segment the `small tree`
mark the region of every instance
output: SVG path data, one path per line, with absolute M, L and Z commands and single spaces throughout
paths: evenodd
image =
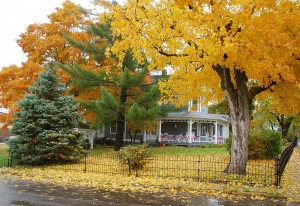
M 121 164 L 128 164 L 129 174 L 130 176 L 133 169 L 136 173 L 136 178 L 138 175 L 138 171 L 143 169 L 144 166 L 150 162 L 150 159 L 149 159 L 152 155 L 148 149 L 147 150 L 147 145 L 143 144 L 144 145 L 133 145 L 122 148 L 120 149 L 122 150 L 118 151 L 119 161 L 120 159 Z
M 71 162 L 76 161 L 81 158 L 84 152 L 82 148 L 83 134 L 73 130 L 77 125 L 81 117 L 76 111 L 77 107 L 72 96 L 63 96 L 66 90 L 66 86 L 59 82 L 59 77 L 56 73 L 53 63 L 50 63 L 45 73 L 40 73 L 38 79 L 30 89 L 30 93 L 25 95 L 23 100 L 19 101 L 18 103 L 20 110 L 15 113 L 14 125 L 10 131 L 18 136 L 17 137 L 8 142 L 11 152 L 13 152 L 14 158 L 19 164 L 43 164 L 45 161 L 53 163 L 60 162 Z

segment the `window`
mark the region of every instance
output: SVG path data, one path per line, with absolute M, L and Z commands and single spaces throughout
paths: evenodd
M 117 132 L 117 126 L 116 122 L 112 122 L 114 123 L 111 123 L 110 130 L 110 134 L 116 134 Z
M 219 136 L 223 136 L 223 125 L 219 125 Z
M 196 122 L 192 124 L 192 133 L 196 135 L 197 135 L 197 123 Z

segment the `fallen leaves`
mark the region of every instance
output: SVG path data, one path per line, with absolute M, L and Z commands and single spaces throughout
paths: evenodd
M 189 179 L 149 177 L 142 176 L 137 178 L 132 176 L 101 174 L 93 172 L 83 173 L 82 170 L 78 171 L 74 170 L 62 170 L 56 167 L 32 168 L 5 168 L 0 171 L 1 176 L 4 177 L 34 181 L 42 183 L 60 185 L 64 187 L 74 187 L 99 189 L 112 192 L 116 192 L 120 191 L 137 193 L 138 192 L 153 194 L 154 192 L 159 197 L 163 198 L 167 196 L 173 199 L 185 200 L 184 196 L 199 196 L 203 195 L 226 198 L 234 200 L 238 198 L 249 197 L 256 200 L 262 200 L 267 197 L 284 198 L 290 201 L 296 202 L 300 202 L 299 187 L 299 173 L 299 166 L 300 152 L 299 148 L 295 148 L 295 150 L 290 161 L 287 166 L 287 169 L 282 180 L 282 188 L 277 188 L 273 186 L 268 187 L 245 185 L 238 182 L 233 182 L 225 184 L 221 184 L 205 182 L 200 182 Z M 108 195 L 106 198 L 110 198 Z

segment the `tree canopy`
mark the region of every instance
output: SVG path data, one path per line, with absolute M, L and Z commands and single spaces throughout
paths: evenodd
M 0 72 L 0 87 L 1 95 L 0 106 L 10 110 L 10 114 L 1 115 L 1 121 L 7 125 L 11 124 L 12 116 L 13 112 L 17 111 L 18 107 L 15 101 L 22 99 L 23 95 L 27 93 L 29 87 L 38 77 L 39 72 L 44 71 L 43 65 L 54 59 L 60 62 L 75 61 L 79 64 L 85 64 L 89 65 L 90 61 L 86 55 L 82 54 L 80 50 L 70 46 L 62 34 L 67 34 L 72 37 L 76 37 L 77 39 L 86 40 L 90 38 L 89 34 L 86 31 L 86 27 L 88 27 L 91 22 L 91 18 L 87 13 L 81 12 L 81 8 L 70 1 L 63 2 L 62 8 L 57 8 L 55 12 L 49 15 L 49 23 L 31 24 L 29 25 L 24 33 L 20 34 L 20 38 L 16 41 L 28 58 L 26 62 L 23 62 L 21 66 L 14 65 L 2 68 Z M 67 82 L 70 78 L 66 75 L 59 71 L 58 71 L 61 76 L 62 74 L 62 81 Z M 90 96 L 92 94 L 86 94 L 86 96 Z
M 161 84 L 165 100 L 184 105 L 191 99 L 196 99 L 200 96 L 205 96 L 207 101 L 211 99 L 220 100 L 225 96 L 228 100 L 233 131 L 231 158 L 231 163 L 226 171 L 236 173 L 245 173 L 248 156 L 248 141 L 251 109 L 254 98 L 262 92 L 274 92 L 274 99 L 282 99 L 286 97 L 285 89 L 294 90 L 293 95 L 288 97 L 294 101 L 299 101 L 299 87 L 298 82 L 300 75 L 299 66 L 300 62 L 299 37 L 299 2 L 286 0 L 282 1 L 268 0 L 229 1 L 193 0 L 130 0 L 123 6 L 101 2 L 109 10 L 99 18 L 110 18 L 114 34 L 120 36 L 122 40 L 116 42 L 111 50 L 121 58 L 125 55 L 123 50 L 132 49 L 135 58 L 142 62 L 143 53 L 151 61 L 149 67 L 161 69 L 170 65 L 173 70 L 173 74 L 168 82 Z
M 94 113 L 96 118 L 96 123 L 102 125 L 105 123 L 116 124 L 117 131 L 116 136 L 115 150 L 118 151 L 123 145 L 123 134 L 132 130 L 139 131 L 144 131 L 151 121 L 155 121 L 159 114 L 162 114 L 158 101 L 160 97 L 160 93 L 157 85 L 153 85 L 148 75 L 147 62 L 143 65 L 138 64 L 133 58 L 130 50 L 125 51 L 125 58 L 120 61 L 118 57 L 112 55 L 108 58 L 108 48 L 112 45 L 115 40 L 111 33 L 109 21 L 104 24 L 92 24 L 89 31 L 93 37 L 92 41 L 86 42 L 77 41 L 74 39 L 66 37 L 70 43 L 84 52 L 88 53 L 91 58 L 95 61 L 96 66 L 93 71 L 87 69 L 75 63 L 70 63 L 65 65 L 61 65 L 64 71 L 71 75 L 74 86 L 78 88 L 78 93 L 83 93 L 87 90 L 94 89 L 100 90 L 99 96 L 95 99 L 82 99 L 80 102 L 84 108 Z

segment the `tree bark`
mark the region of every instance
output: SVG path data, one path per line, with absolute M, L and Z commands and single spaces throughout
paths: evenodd
M 254 83 L 250 86 L 247 76 L 245 72 L 236 68 L 232 71 L 228 68 L 224 67 L 220 65 L 213 65 L 213 70 L 217 72 L 221 80 L 221 87 L 225 92 L 229 105 L 231 118 L 232 128 L 232 138 L 231 153 L 230 162 L 225 170 L 226 173 L 242 174 L 246 174 L 246 169 L 248 158 L 248 151 L 249 135 L 250 125 L 252 110 L 253 100 L 256 95 L 268 89 L 277 84 L 276 82 L 272 80 L 266 85 L 257 85 Z
M 247 83 L 248 79 L 246 75 L 243 71 L 235 69 L 233 79 L 231 76 L 230 69 L 217 65 L 212 68 L 217 72 L 221 79 L 221 88 L 225 91 L 226 97 L 228 101 L 230 109 L 231 120 L 232 126 L 232 137 L 231 154 L 230 161 L 225 171 L 226 173 L 242 174 L 246 174 L 246 169 L 248 158 L 248 150 L 249 134 L 251 115 L 251 106 L 252 100 L 249 95 Z
M 121 87 L 120 100 L 121 107 L 119 113 L 119 114 L 117 118 L 117 126 L 116 139 L 114 147 L 114 151 L 119 151 L 124 144 L 123 137 L 123 135 L 125 127 L 125 105 L 127 97 L 127 88 L 125 87 Z

